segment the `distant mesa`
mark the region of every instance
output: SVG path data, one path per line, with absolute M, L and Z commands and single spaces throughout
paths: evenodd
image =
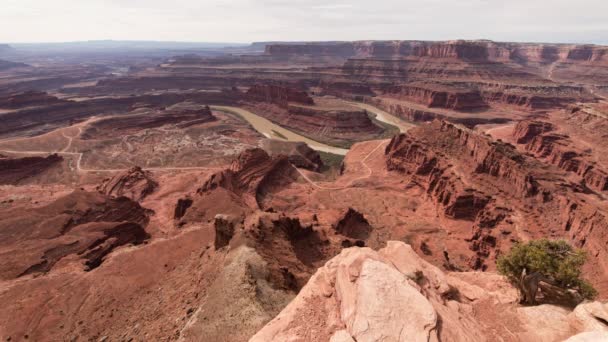
M 4 60 L 0 59 L 0 71 L 5 70 L 21 67 L 25 67 L 29 66 L 27 64 L 14 62 Z
M 8 70 L 9 69 L 28 66 L 27 64 L 0 59 L 0 71 Z M 16 50 L 11 46 L 7 44 L 0 44 L 0 57 L 11 54 Z
M 0 53 L 9 52 L 15 51 L 14 50 L 14 48 L 7 44 L 0 44 Z
M 61 103 L 65 103 L 66 101 L 58 99 L 56 96 L 49 95 L 48 93 L 39 91 L 25 91 L 27 92 L 14 93 L 7 96 L 0 96 L 0 108 L 7 109 L 17 109 L 36 106 L 47 106 Z

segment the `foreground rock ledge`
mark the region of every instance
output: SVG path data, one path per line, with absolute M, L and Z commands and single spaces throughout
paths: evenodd
M 516 341 L 535 340 L 539 341 L 586 340 L 587 336 L 608 338 L 608 326 L 602 323 L 608 313 L 608 305 L 597 302 L 581 304 L 573 311 L 550 305 L 523 307 L 517 305 L 517 292 L 500 276 L 490 273 L 469 272 L 444 274 L 441 270 L 423 260 L 406 243 L 391 241 L 386 247 L 378 251 L 367 248 L 347 248 L 319 269 L 295 299 L 276 317 L 251 338 L 249 342 L 284 341 L 326 341 L 337 342 L 358 341 Z

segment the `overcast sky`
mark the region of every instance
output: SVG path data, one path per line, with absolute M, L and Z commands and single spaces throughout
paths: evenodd
M 147 40 L 217 42 L 244 42 L 278 40 L 298 41 L 307 40 L 419 39 L 424 40 L 469 39 L 489 39 L 501 41 L 591 42 L 608 44 L 608 0 L 359 0 L 352 1 L 330 0 L 65 0 L 0 0 L 0 42 L 50 42 L 109 39 L 118 40 Z

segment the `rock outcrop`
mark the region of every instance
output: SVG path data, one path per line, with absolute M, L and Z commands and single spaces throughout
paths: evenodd
M 539 135 L 553 130 L 554 129 L 553 125 L 547 122 L 537 121 L 521 121 L 517 123 L 517 124 L 513 132 L 513 136 L 515 140 L 518 144 L 524 144 L 528 143 Z
M 294 294 L 290 291 L 273 287 L 267 279 L 271 276 L 267 261 L 253 248 L 245 246 L 240 246 L 231 250 L 227 255 L 221 269 L 208 289 L 202 305 L 193 312 L 183 328 L 179 333 L 179 341 L 245 341 L 276 315 L 294 298 Z
M 187 198 L 179 198 L 174 209 L 174 219 L 178 220 L 182 218 L 186 213 L 187 210 L 192 206 L 193 202 L 194 201 L 190 198 L 185 197 Z
M 217 214 L 214 219 L 215 239 L 214 246 L 216 250 L 226 246 L 229 244 L 235 233 L 235 229 L 238 223 L 236 218 L 232 217 L 228 215 Z
M 137 203 L 125 197 L 113 199 L 98 193 L 77 191 L 59 199 L 47 206 L 5 216 L 0 221 L 0 241 L 3 262 L 0 266 L 0 279 L 10 279 L 27 275 L 48 272 L 60 263 L 65 265 L 83 258 L 85 270 L 90 270 L 99 266 L 107 255 L 118 247 L 131 244 L 141 244 L 151 236 L 143 228 L 148 224 L 149 211 L 143 208 Z
M 575 173 L 581 177 L 583 185 L 595 191 L 601 192 L 608 191 L 608 170 L 602 165 L 597 163 L 589 151 L 576 146 L 576 145 L 569 136 L 555 131 L 557 128 L 549 122 L 537 121 L 521 121 L 517 125 L 513 133 L 514 138 L 518 144 L 524 144 L 524 148 L 528 151 L 532 153 L 538 158 L 558 167 L 563 170 Z
M 243 229 L 239 232 L 239 236 L 235 236 L 233 245 L 241 241 L 253 248 L 266 260 L 270 274 L 268 278 L 275 288 L 297 292 L 306 283 L 317 267 L 321 266 L 324 262 L 338 253 L 341 247 L 337 241 L 329 241 L 323 232 L 315 230 L 312 225 L 301 221 L 299 217 L 294 217 L 273 213 L 258 213 L 246 218 Z
M 364 240 L 368 238 L 370 234 L 373 229 L 366 218 L 360 213 L 352 208 L 348 208 L 334 227 L 335 231 L 347 237 L 358 240 Z
M 603 322 L 606 311 L 605 306 L 597 302 L 590 304 L 582 304 L 572 312 L 550 305 L 523 308 L 516 305 L 517 293 L 501 276 L 485 273 L 445 273 L 419 258 L 408 244 L 390 241 L 387 246 L 377 252 L 367 248 L 354 248 L 346 249 L 319 269 L 297 296 L 282 312 L 251 338 L 250 342 L 267 341 L 438 341 L 442 340 L 461 341 L 484 341 L 500 339 L 508 341 L 532 340 L 536 339 L 557 341 L 582 332 L 600 332 L 608 330 Z M 542 327 L 552 327 L 550 331 Z
M 278 157 L 282 155 L 288 156 L 289 162 L 296 167 L 311 170 L 309 171 L 319 172 L 324 164 L 318 152 L 309 147 L 306 143 L 282 141 L 271 139 L 262 140 L 262 147 L 267 153 L 273 157 Z
M 247 150 L 240 154 L 232 163 L 228 169 L 212 175 L 197 191 L 200 194 L 212 191 L 217 188 L 223 188 L 241 198 L 245 204 L 251 208 L 260 208 L 264 209 L 264 198 L 270 193 L 285 186 L 294 181 L 297 177 L 297 170 L 291 165 L 287 156 L 270 157 L 265 151 L 259 148 Z
M 142 200 L 153 192 L 158 187 L 158 183 L 153 179 L 151 173 L 136 166 L 130 169 L 105 180 L 102 184 L 97 187 L 98 191 L 109 196 L 116 197 L 125 196 L 137 202 Z

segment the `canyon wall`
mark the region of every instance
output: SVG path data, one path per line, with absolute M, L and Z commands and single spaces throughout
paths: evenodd
M 601 192 L 608 191 L 608 172 L 604 166 L 598 163 L 588 150 L 576 146 L 575 142 L 567 135 L 554 132 L 555 128 L 550 122 L 536 121 L 521 121 L 516 125 L 513 135 L 516 142 L 524 145 L 525 150 L 533 154 L 538 158 L 558 167 L 563 170 L 575 173 L 582 178 L 582 184 L 592 190 Z
M 483 100 L 479 91 L 453 88 L 443 88 L 437 85 L 426 85 L 408 84 L 406 85 L 394 86 L 390 87 L 385 90 L 385 96 L 400 99 L 407 99 L 424 105 L 430 108 L 436 107 L 467 111 L 483 109 L 489 107 Z
M 608 48 L 601 46 L 590 45 L 514 43 L 498 42 L 480 40 L 476 41 L 456 40 L 435 42 L 423 41 L 372 41 L 301 43 L 290 43 L 277 45 L 271 44 L 266 45 L 266 55 L 287 55 L 291 54 L 306 55 L 337 55 L 345 57 L 421 57 L 475 61 L 529 61 L 545 63 L 550 63 L 558 61 L 584 61 L 604 64 L 608 63 Z
M 269 84 L 256 84 L 249 88 L 246 94 L 247 98 L 253 101 L 260 101 L 275 104 L 282 107 L 287 107 L 290 102 L 300 103 L 306 105 L 314 105 L 314 100 L 303 91 L 288 87 Z
M 588 251 L 590 258 L 587 276 L 603 290 L 608 287 L 608 282 L 594 269 L 605 270 L 608 265 L 605 256 L 608 251 L 606 247 L 607 238 L 604 233 L 608 225 L 606 208 L 584 199 L 577 184 L 564 182 L 562 174 L 519 152 L 511 145 L 501 142 L 494 142 L 486 136 L 444 121 L 434 121 L 393 138 L 385 151 L 387 169 L 403 175 L 411 184 L 421 187 L 443 215 L 451 219 L 471 221 L 470 249 L 477 253 L 469 262 L 470 267 L 485 269 L 502 250 L 507 250 L 513 241 L 530 238 L 525 235 L 519 236 L 520 225 L 531 225 L 534 236 L 549 236 L 566 238 Z M 537 132 L 548 128 L 541 124 L 521 125 L 516 130 L 519 140 L 534 142 L 530 132 Z

